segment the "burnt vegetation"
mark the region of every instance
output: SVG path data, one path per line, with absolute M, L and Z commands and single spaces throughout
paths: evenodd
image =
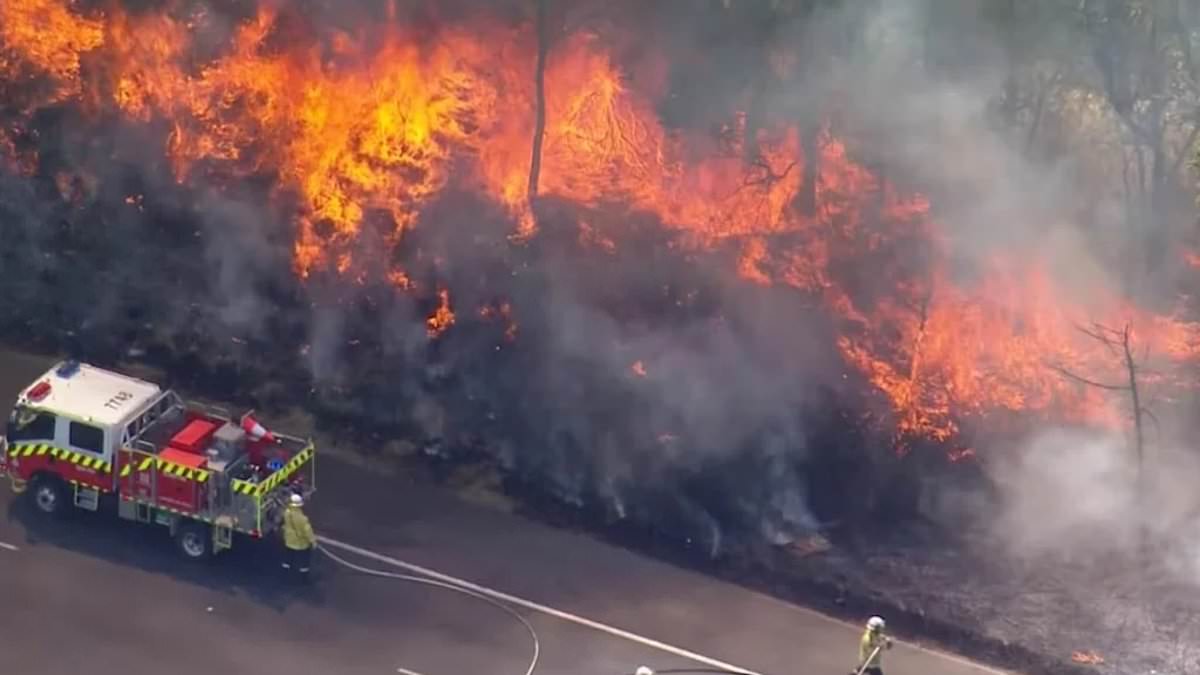
M 302 407 L 371 444 L 398 438 L 442 464 L 489 463 L 532 505 L 659 541 L 688 561 L 722 560 L 720 571 L 749 578 L 765 570 L 835 610 L 855 612 L 891 605 L 904 623 L 1033 670 L 1064 673 L 1062 639 L 1102 670 L 1196 668 L 1195 654 L 1143 645 L 1132 635 L 1166 625 L 1172 646 L 1198 639 L 1193 609 L 1155 593 L 1200 580 L 1187 558 L 1200 548 L 1190 516 L 1200 505 L 1170 478 L 1200 475 L 1187 447 L 1196 345 L 1193 162 L 1200 125 L 1200 15 L 1184 0 L 902 2 L 807 0 L 626 3 L 583 0 L 283 2 L 275 11 L 213 1 L 90 3 L 0 0 L 0 331 L 9 339 L 105 363 L 143 360 L 165 367 L 182 387 L 271 409 Z M 1079 561 L 1098 552 L 1080 529 L 1137 527 L 1136 563 L 1117 540 L 1104 570 Z M 1079 589 L 1095 578 L 1112 580 L 1112 595 L 1088 600 Z M 1068 515 L 1037 523 L 1014 502 Z M 1114 602 L 1143 622 L 1136 630 L 1114 617 Z M 1067 622 L 1059 621 L 1071 607 L 1093 623 Z

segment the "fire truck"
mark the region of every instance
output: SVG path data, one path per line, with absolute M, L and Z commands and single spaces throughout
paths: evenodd
M 95 511 L 112 503 L 119 518 L 167 527 L 185 558 L 202 559 L 233 547 L 235 533 L 260 539 L 278 529 L 283 509 L 293 493 L 309 498 L 315 490 L 314 442 L 266 430 L 249 412 L 236 419 L 220 409 L 188 401 L 152 383 L 68 359 L 57 364 L 20 393 L 0 442 L 0 476 L 9 475 L 15 492 L 29 498 L 36 509 L 47 514 L 60 514 L 72 509 Z

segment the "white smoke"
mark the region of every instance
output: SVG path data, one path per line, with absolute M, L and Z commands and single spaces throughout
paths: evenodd
M 993 477 L 1001 490 L 1003 507 L 993 523 L 995 534 L 1008 544 L 1011 554 L 1021 558 L 1086 563 L 1114 556 L 1150 555 L 1150 560 L 1184 580 L 1200 585 L 1200 480 L 1200 456 L 1194 450 L 1147 445 L 1139 486 L 1139 464 L 1135 447 L 1127 437 L 1057 428 L 1039 433 L 1027 444 L 989 462 Z

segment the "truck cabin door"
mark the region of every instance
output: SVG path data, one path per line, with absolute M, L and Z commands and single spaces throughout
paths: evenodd
M 39 453 L 43 446 L 55 444 L 57 417 L 52 413 L 24 407 L 16 407 L 12 411 L 5 430 L 8 446 L 8 457 L 0 458 L 0 462 L 6 462 L 8 470 L 20 479 L 28 480 L 36 470 L 44 466 L 49 458 L 48 451 Z
M 113 481 L 111 441 L 112 431 L 102 427 L 74 420 L 59 418 L 56 435 L 58 447 L 71 451 L 64 464 L 61 455 L 59 472 L 62 476 L 86 486 L 108 490 L 113 489 Z

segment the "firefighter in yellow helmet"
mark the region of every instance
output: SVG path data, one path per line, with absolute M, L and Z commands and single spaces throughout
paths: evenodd
M 859 665 L 856 672 L 866 675 L 883 675 L 881 664 L 883 650 L 892 648 L 892 640 L 884 634 L 885 622 L 881 617 L 873 616 L 867 621 L 866 628 L 861 638 L 859 648 Z
M 317 543 L 311 524 L 302 509 L 304 501 L 300 494 L 292 494 L 283 515 L 282 534 L 286 550 L 282 566 L 286 570 L 294 570 L 305 580 L 310 570 L 313 549 Z

